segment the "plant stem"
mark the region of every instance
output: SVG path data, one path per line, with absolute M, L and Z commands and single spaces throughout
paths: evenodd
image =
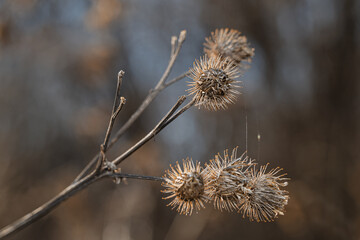
M 122 82 L 123 74 L 124 76 L 124 71 L 121 70 L 118 74 L 118 79 L 116 91 L 114 99 L 113 107 L 112 112 L 109 123 L 108 128 L 105 135 L 104 141 L 102 145 L 102 151 L 105 152 L 107 151 L 108 144 L 111 133 L 115 120 L 122 108 L 126 101 L 126 99 L 122 97 L 120 97 L 120 90 Z
M 161 181 L 162 178 L 143 176 L 128 174 L 123 174 L 110 171 L 103 167 L 98 172 L 96 169 L 92 172 L 78 181 L 73 183 L 67 187 L 60 193 L 55 197 L 41 206 L 17 220 L 13 223 L 7 226 L 0 230 L 0 239 L 4 238 L 20 230 L 34 222 L 38 220 L 50 212 L 67 199 L 86 187 L 96 181 L 106 177 L 134 178 L 146 180 L 154 180 Z M 184 108 L 188 109 L 188 104 L 181 109 L 174 115 L 175 112 L 185 100 L 186 96 L 182 96 L 166 115 L 161 119 L 154 129 L 149 132 L 146 136 L 122 155 L 113 161 L 115 165 L 126 159 L 129 156 L 157 134 L 171 122 L 175 119 L 174 116 L 178 116 L 184 112 Z
M 173 79 L 168 82 L 165 82 L 168 77 L 181 49 L 182 45 L 185 40 L 186 36 L 186 31 L 182 31 L 179 37 L 177 42 L 173 40 L 177 37 L 172 37 L 171 45 L 172 47 L 171 54 L 168 65 L 165 71 L 157 84 L 154 89 L 150 90 L 149 94 L 147 96 L 138 108 L 130 117 L 124 124 L 116 133 L 109 143 L 107 149 L 111 148 L 144 111 L 162 90 L 180 80 L 186 77 L 189 72 L 187 72 Z M 80 180 L 98 160 L 102 156 L 98 154 L 92 158 L 92 159 L 85 167 L 75 179 L 74 182 L 76 182 Z M 176 42 L 178 43 L 176 46 Z
M 114 165 L 117 165 L 127 158 L 129 156 L 143 145 L 151 139 L 162 130 L 165 126 L 164 126 L 168 120 L 180 106 L 185 100 L 187 98 L 183 95 L 172 108 L 160 121 L 147 135 L 140 140 L 133 146 L 121 155 L 112 161 Z
M 61 192 L 56 196 L 41 206 L 17 220 L 13 223 L 5 227 L 0 230 L 0 239 L 7 237 L 11 234 L 16 232 L 24 228 L 42 217 L 46 215 L 53 210 L 59 205 L 66 200 L 92 183 L 104 177 L 106 175 L 100 175 L 90 174 L 83 178 L 79 181 L 70 185 Z
M 182 45 L 185 39 L 186 33 L 186 31 L 182 31 L 180 34 L 177 47 L 175 51 L 171 56 L 167 67 L 161 78 L 153 90 L 151 90 L 149 94 L 140 106 L 136 111 L 129 119 L 118 131 L 112 139 L 109 144 L 110 148 L 123 134 L 133 123 L 142 113 L 153 100 L 160 92 L 162 90 L 165 88 L 164 86 L 166 79 L 167 79 L 180 51 Z
M 165 180 L 161 177 L 149 176 L 138 175 L 134 174 L 118 173 L 109 173 L 109 175 L 107 176 L 111 177 L 123 179 L 125 178 L 130 179 L 148 180 L 153 181 L 163 181 Z

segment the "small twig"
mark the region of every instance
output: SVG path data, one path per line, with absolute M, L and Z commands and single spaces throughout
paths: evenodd
M 96 171 L 98 174 L 103 165 L 106 160 L 106 156 L 105 154 L 107 150 L 108 146 L 109 138 L 110 138 L 112 129 L 116 119 L 119 113 L 126 102 L 126 100 L 124 97 L 120 97 L 120 91 L 122 83 L 122 80 L 125 73 L 122 69 L 118 74 L 117 84 L 112 111 L 109 122 L 107 130 L 105 135 L 103 144 L 100 145 L 100 152 L 97 158 Z
M 124 160 L 143 145 L 151 139 L 162 130 L 165 126 L 166 122 L 170 119 L 173 114 L 180 106 L 185 100 L 187 98 L 183 95 L 172 108 L 160 121 L 148 134 L 125 152 L 121 155 L 112 161 L 115 165 L 117 165 Z
M 159 81 L 153 90 L 150 91 L 148 95 L 143 102 L 136 111 L 122 127 L 115 135 L 112 139 L 109 144 L 110 148 L 124 133 L 135 121 L 142 113 L 153 100 L 160 92 L 160 91 L 164 89 L 164 87 L 162 87 L 167 79 L 180 51 L 182 45 L 185 40 L 186 36 L 186 32 L 184 29 L 180 34 L 178 41 L 178 44 L 174 52 L 171 56 L 167 67 L 164 73 Z
M 116 91 L 115 94 L 112 112 L 107 130 L 106 134 L 105 135 L 103 144 L 100 147 L 100 153 L 93 157 L 92 159 L 80 173 L 75 179 L 73 182 L 74 183 L 79 181 L 95 163 L 97 163 L 96 167 L 97 171 L 99 171 L 101 167 L 105 157 L 105 152 L 107 151 L 109 139 L 111 134 L 112 128 L 114 124 L 116 118 L 121 110 L 123 106 L 126 102 L 126 100 L 124 97 L 120 97 L 120 91 L 122 83 L 122 80 L 125 73 L 123 70 L 120 70 L 118 74 Z
M 196 100 L 194 99 L 192 99 L 189 103 L 182 108 L 175 114 L 171 116 L 168 120 L 161 125 L 161 129 L 160 130 L 164 128 L 178 117 L 187 110 L 195 104 Z
M 13 233 L 18 231 L 49 213 L 61 203 L 76 193 L 97 180 L 107 177 L 134 178 L 148 180 L 155 180 L 162 181 L 162 178 L 151 177 L 131 175 L 120 175 L 122 174 L 115 171 L 108 171 L 104 168 L 102 168 L 99 173 L 96 170 L 67 187 L 62 192 L 52 199 L 38 208 L 11 224 L 7 226 L 0 230 L 0 238 L 5 237 Z M 166 115 L 162 118 L 153 130 L 136 144 L 123 154 L 110 163 L 113 165 L 117 165 L 124 160 L 148 141 L 152 138 L 177 117 L 191 106 L 193 105 L 193 101 L 187 104 L 174 115 L 175 112 L 185 100 L 186 96 L 182 96 Z
M 126 102 L 126 100 L 124 97 L 120 97 L 120 90 L 122 83 L 122 79 L 125 72 L 122 69 L 118 74 L 118 79 L 116 91 L 114 99 L 113 107 L 112 112 L 109 123 L 107 131 L 105 136 L 104 141 L 102 145 L 103 147 L 103 151 L 105 152 L 107 151 L 108 143 L 115 120 L 118 114 L 121 110 L 123 106 Z
M 160 177 L 151 176 L 147 176 L 132 174 L 120 173 L 112 172 L 108 172 L 107 176 L 110 177 L 118 178 L 122 179 L 126 178 L 127 179 L 138 179 L 143 180 L 160 181 L 164 181 L 164 178 Z
M 121 128 L 117 133 L 121 137 L 122 135 L 132 124 L 141 114 L 151 102 L 153 100 L 149 101 L 148 101 L 150 94 L 149 94 L 142 104 L 138 109 L 130 118 Z M 186 72 L 174 78 L 163 84 L 161 88 L 155 93 L 159 93 L 162 90 L 179 81 L 186 77 L 189 73 L 190 72 Z M 99 155 L 95 155 L 92 159 L 75 179 L 74 182 L 76 182 L 83 177 L 90 168 L 97 162 Z M 113 138 L 108 146 L 108 150 L 114 144 L 110 144 L 115 142 L 119 139 L 114 140 Z M 143 106 L 145 102 L 146 102 L 146 106 Z M 139 111 L 141 107 L 143 110 Z M 129 120 L 134 119 L 131 121 Z M 154 93 L 156 92 L 151 92 Z
M 116 133 L 109 143 L 107 149 L 111 148 L 144 111 L 162 90 L 176 82 L 186 77 L 188 72 L 185 73 L 173 79 L 166 83 L 165 82 L 168 77 L 173 66 L 177 58 L 183 43 L 186 37 L 186 31 L 182 31 L 179 36 L 179 40 L 175 41 L 174 42 L 173 37 L 171 43 L 172 47 L 171 54 L 168 65 L 165 71 L 157 84 L 153 90 L 151 90 L 147 96 L 138 108 L 123 125 Z M 99 155 L 95 155 L 92 159 L 85 167 L 75 179 L 74 182 L 76 182 L 84 176 L 94 164 L 98 161 Z M 178 43 L 176 47 L 176 43 Z
M 104 139 L 104 143 L 102 144 L 101 145 L 101 153 L 104 155 L 106 153 L 108 145 L 108 143 L 111 133 L 113 126 L 115 122 L 116 118 L 124 105 L 125 105 L 126 101 L 126 100 L 123 96 L 122 98 L 121 96 L 119 105 L 113 114 L 111 115 L 107 131 Z
M 173 54 L 172 54 L 170 58 L 169 63 L 162 77 L 156 86 L 155 89 L 159 88 L 166 80 L 169 75 L 172 68 L 179 53 L 183 43 L 185 41 L 186 35 L 186 31 L 184 30 L 182 31 L 181 31 L 178 39 L 178 43 Z
M 99 170 L 96 169 L 86 176 L 86 174 L 96 161 L 101 162 L 105 159 L 105 153 L 134 122 L 159 93 L 163 89 L 180 80 L 186 76 L 188 72 L 178 77 L 173 79 L 166 83 L 165 82 L 168 77 L 186 36 L 186 31 L 181 31 L 178 41 L 172 40 L 172 54 L 167 68 L 155 88 L 149 94 L 137 110 L 117 133 L 110 142 L 110 137 L 114 122 L 122 107 L 125 103 L 125 98 L 120 97 L 120 90 L 122 81 L 123 71 L 119 71 L 117 88 L 114 100 L 113 108 L 109 123 L 101 149 L 99 154 L 95 156 L 76 178 L 72 184 L 67 187 L 60 193 L 52 199 L 36 209 L 9 225 L 0 230 L 0 239 L 4 238 L 20 230 L 46 215 L 67 199 L 94 182 L 105 177 L 126 178 L 131 178 L 147 180 L 163 181 L 163 178 L 159 177 L 143 176 L 131 174 L 121 174 L 115 170 L 109 171 L 104 164 L 101 164 Z M 148 134 L 136 144 L 120 156 L 111 162 L 107 162 L 112 166 L 115 166 L 124 160 L 151 139 L 170 123 L 174 120 L 195 103 L 192 101 L 178 111 L 176 111 L 181 105 L 185 101 L 186 97 L 182 96 L 172 108 Z
M 172 79 L 167 82 L 164 83 L 160 89 L 162 90 L 167 87 L 186 77 L 189 75 L 190 71 L 188 71 L 180 75 L 179 76 Z

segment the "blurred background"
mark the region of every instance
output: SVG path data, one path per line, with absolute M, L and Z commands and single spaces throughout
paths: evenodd
M 229 213 L 213 210 L 211 205 L 192 217 L 180 216 L 165 205 L 169 202 L 162 200 L 160 183 L 134 180 L 128 180 L 126 184 L 115 185 L 109 180 L 96 183 L 70 199 L 48 215 L 15 235 L 8 239 L 265 239 L 360 239 L 359 142 L 360 103 L 359 98 L 360 82 L 360 2 L 353 0 L 285 0 L 263 1 L 258 0 L 198 1 L 171 0 L 167 1 L 149 0 L 0 0 L 0 227 L 7 225 L 45 202 L 66 187 L 97 152 L 107 126 L 115 89 L 117 72 L 122 69 L 126 72 L 121 93 L 128 100 L 115 126 L 116 131 L 137 108 L 148 92 L 157 82 L 168 64 L 171 37 L 186 28 L 187 37 L 170 77 L 178 76 L 189 69 L 195 59 L 202 55 L 204 38 L 217 28 L 229 27 L 241 31 L 255 49 L 255 56 L 251 65 L 242 78 L 243 88 L 239 100 L 226 111 L 209 112 L 192 108 L 134 154 L 121 165 L 122 172 L 158 176 L 162 176 L 169 165 L 188 156 L 203 162 L 208 161 L 218 152 L 238 146 L 241 153 L 248 142 L 248 153 L 260 164 L 270 163 L 270 167 L 282 166 L 291 178 L 289 186 L 290 198 L 285 214 L 271 223 L 253 223 L 236 213 Z M 109 151 L 108 158 L 116 157 L 148 132 L 188 88 L 185 79 L 162 92 L 115 146 Z M 248 123 L 248 136 L 246 140 L 246 118 Z

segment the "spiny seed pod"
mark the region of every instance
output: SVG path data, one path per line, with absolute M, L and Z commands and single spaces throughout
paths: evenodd
M 167 205 L 176 209 L 181 214 L 191 215 L 194 209 L 197 211 L 204 207 L 204 202 L 208 201 L 207 200 L 206 193 L 206 188 L 204 180 L 203 172 L 198 162 L 194 165 L 193 161 L 188 158 L 185 160 L 183 160 L 183 171 L 178 161 L 173 168 L 170 164 L 171 170 L 167 170 L 164 178 L 164 182 L 162 185 L 166 188 L 162 192 L 170 195 L 162 199 L 168 199 L 173 198 L 171 202 Z
M 228 104 L 233 103 L 236 99 L 236 94 L 240 94 L 236 89 L 238 81 L 233 80 L 239 76 L 239 70 L 230 61 L 222 59 L 220 56 L 214 57 L 209 57 L 205 55 L 200 61 L 196 60 L 190 70 L 190 76 L 193 81 L 189 83 L 190 89 L 188 90 L 190 94 L 194 94 L 195 103 L 199 108 L 204 107 L 205 109 L 212 110 L 226 109 Z
M 219 154 L 216 155 L 214 159 L 210 160 L 210 164 L 206 164 L 206 168 L 205 170 L 206 174 L 205 181 L 208 182 L 209 197 L 214 203 L 214 207 L 220 210 L 226 209 L 224 210 L 230 211 L 237 210 L 242 197 L 243 196 L 239 194 L 244 185 L 246 185 L 248 181 L 249 169 L 254 164 L 244 153 L 239 157 L 237 157 L 237 147 L 233 149 L 231 156 L 230 157 L 227 150 L 224 151 L 224 155 L 223 157 Z
M 241 66 L 241 63 L 245 61 L 247 62 L 251 62 L 251 60 L 254 55 L 254 48 L 250 48 L 249 44 L 246 37 L 241 35 L 241 32 L 233 29 L 229 30 L 227 27 L 226 29 L 216 29 L 215 32 L 212 32 L 210 37 L 206 38 L 206 42 L 204 44 L 204 52 L 209 56 L 216 56 L 220 55 L 224 58 L 227 58 L 233 61 L 236 65 Z
M 288 183 L 286 182 L 287 178 L 283 178 L 284 174 L 276 176 L 282 169 L 278 168 L 273 169 L 266 173 L 265 173 L 267 166 L 268 165 L 262 166 L 258 172 L 256 172 L 255 168 L 251 169 L 251 173 L 249 181 L 247 185 L 243 189 L 243 193 L 244 197 L 239 205 L 239 212 L 243 212 L 243 217 L 247 216 L 251 221 L 255 221 L 259 222 L 262 221 L 267 222 L 272 221 L 279 215 L 283 215 L 285 211 L 284 209 L 285 205 L 287 205 L 289 197 L 287 191 L 280 189 L 280 187 L 285 187 Z

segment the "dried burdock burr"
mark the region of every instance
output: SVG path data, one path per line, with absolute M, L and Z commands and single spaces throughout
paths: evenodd
M 204 181 L 204 173 L 198 161 L 195 165 L 191 159 L 187 158 L 188 159 L 183 160 L 183 170 L 178 162 L 176 163 L 175 167 L 170 166 L 171 169 L 166 171 L 164 178 L 164 182 L 162 184 L 166 189 L 161 191 L 169 195 L 163 199 L 173 199 L 167 206 L 172 206 L 173 210 L 175 208 L 181 214 L 191 215 L 193 212 L 193 210 L 198 211 L 202 208 L 204 208 L 204 204 L 207 200 L 206 191 L 206 185 Z
M 239 212 L 243 212 L 243 217 L 247 216 L 252 221 L 262 221 L 267 222 L 272 221 L 279 215 L 283 215 L 285 211 L 284 208 L 287 204 L 289 199 L 288 192 L 280 188 L 287 186 L 287 182 L 288 178 L 284 178 L 285 174 L 277 175 L 283 169 L 279 168 L 272 169 L 266 174 L 267 165 L 260 167 L 260 170 L 256 171 L 255 167 L 251 169 L 248 184 L 243 188 L 242 192 L 243 198 L 239 205 Z
M 224 28 L 226 29 L 216 29 L 215 32 L 212 32 L 210 37 L 206 38 L 206 42 L 204 44 L 204 52 L 209 56 L 213 57 L 221 55 L 224 58 L 230 59 L 234 63 L 239 66 L 243 66 L 242 63 L 245 62 L 251 62 L 251 60 L 254 55 L 254 48 L 250 47 L 246 37 L 242 35 L 239 31 L 232 29 Z
M 209 198 L 213 201 L 215 209 L 231 211 L 237 210 L 242 197 L 244 197 L 240 194 L 243 186 L 247 184 L 248 180 L 249 170 L 253 163 L 244 153 L 238 157 L 237 154 L 237 147 L 233 149 L 231 156 L 229 155 L 228 150 L 224 150 L 224 155 L 217 154 L 214 159 L 210 159 L 210 163 L 206 164 L 206 170 L 205 168 L 206 175 L 205 180 L 208 184 L 208 190 Z
M 240 92 L 235 89 L 240 86 L 238 86 L 239 81 L 234 80 L 239 76 L 239 72 L 238 68 L 234 66 L 230 60 L 225 60 L 219 56 L 215 57 L 209 57 L 206 55 L 193 63 L 193 68 L 190 69 L 190 76 L 192 80 L 189 84 L 190 88 L 189 93 L 194 95 L 195 105 L 200 108 L 203 107 L 206 109 L 215 111 L 221 109 L 226 109 L 228 104 L 234 103 L 236 96 Z

